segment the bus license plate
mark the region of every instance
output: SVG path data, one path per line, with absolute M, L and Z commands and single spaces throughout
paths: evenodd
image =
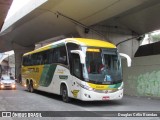
M 102 100 L 109 100 L 111 98 L 108 96 L 103 96 Z

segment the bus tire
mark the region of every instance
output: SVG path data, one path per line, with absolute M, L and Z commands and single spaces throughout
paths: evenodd
M 66 85 L 63 85 L 61 88 L 61 90 L 62 100 L 67 103 L 69 103 L 71 100 L 72 99 L 68 97 L 68 91 Z
M 26 80 L 27 90 L 29 93 L 30 91 L 30 84 L 28 80 Z
M 30 81 L 29 88 L 29 90 L 32 94 L 34 90 L 33 85 L 33 81 Z

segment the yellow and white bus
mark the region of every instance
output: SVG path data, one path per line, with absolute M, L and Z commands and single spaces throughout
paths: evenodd
M 22 67 L 22 84 L 31 92 L 36 89 L 37 90 L 43 91 L 56 94 L 61 95 L 64 102 L 69 102 L 71 98 L 73 98 L 85 101 L 90 101 L 113 100 L 120 100 L 123 96 L 123 84 L 122 77 L 121 60 L 118 52 L 116 46 L 110 43 L 105 41 L 89 39 L 79 38 L 68 38 L 50 44 L 41 48 L 35 50 L 31 52 L 24 54 L 23 58 Z

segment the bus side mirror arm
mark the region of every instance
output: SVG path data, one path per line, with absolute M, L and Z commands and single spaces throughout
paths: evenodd
M 71 50 L 71 53 L 74 53 L 79 55 L 80 56 L 80 60 L 81 64 L 84 64 L 85 62 L 85 54 L 80 50 Z
M 131 61 L 132 61 L 129 55 L 123 53 L 119 53 L 120 55 L 121 56 L 126 58 L 127 59 L 127 63 L 128 67 L 131 67 Z

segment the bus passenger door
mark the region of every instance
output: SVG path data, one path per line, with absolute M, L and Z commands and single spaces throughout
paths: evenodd
M 72 53 L 71 56 L 70 67 L 72 78 L 71 82 L 72 80 L 71 86 L 72 84 L 71 89 L 71 93 L 72 91 L 71 95 L 72 94 L 74 98 L 78 98 L 78 95 L 80 98 L 80 88 L 78 84 L 80 81 L 81 83 L 82 75 L 82 64 L 80 62 L 80 56 L 78 54 Z

